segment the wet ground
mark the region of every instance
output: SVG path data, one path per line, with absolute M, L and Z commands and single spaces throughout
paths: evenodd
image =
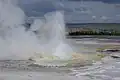
M 43 67 L 32 65 L 30 64 L 34 63 L 33 61 L 23 60 L 0 60 L 0 80 L 120 80 L 120 59 L 114 59 L 110 57 L 106 57 L 102 59 L 103 60 L 97 62 L 92 65 L 88 65 L 80 67 L 65 68 L 65 67 L 60 68 L 56 67 L 51 68 L 49 67 Z M 120 45 L 120 43 L 116 42 L 111 42 L 103 40 L 93 39 L 76 39 L 72 40 L 69 40 L 69 42 L 73 47 L 73 48 L 76 52 L 83 53 L 96 53 L 96 49 L 106 45 L 112 46 L 115 45 Z

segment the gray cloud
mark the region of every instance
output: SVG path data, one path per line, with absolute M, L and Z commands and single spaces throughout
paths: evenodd
M 109 22 L 120 22 L 120 6 L 115 6 L 115 4 L 110 4 L 104 3 L 100 1 L 96 1 L 92 2 L 91 1 L 83 2 L 81 5 L 81 2 L 70 1 L 66 1 L 62 2 L 55 0 L 43 0 L 45 1 L 41 0 L 29 0 L 29 3 L 27 2 L 28 0 L 24 0 L 22 3 L 22 0 L 21 0 L 21 4 L 20 5 L 24 11 L 25 11 L 27 15 L 32 16 L 43 16 L 45 13 L 57 10 L 64 10 L 65 12 L 65 20 L 68 22 L 94 22 L 92 21 L 97 22 L 103 22 L 101 21 L 106 22 L 104 21 Z

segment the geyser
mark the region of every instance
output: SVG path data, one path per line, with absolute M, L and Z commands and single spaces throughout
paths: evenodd
M 40 37 L 39 38 L 40 44 L 42 48 L 42 52 L 49 54 L 53 54 L 52 55 L 60 57 L 62 59 L 66 59 L 70 58 L 71 53 L 70 55 L 71 52 L 72 54 L 72 49 L 67 43 L 66 45 L 65 39 L 66 41 L 65 36 L 65 28 L 64 21 L 64 17 L 62 13 L 63 12 L 58 11 L 60 12 L 53 12 L 45 14 L 45 20 L 39 20 L 40 21 L 38 22 L 38 20 L 36 20 L 35 21 L 31 27 L 31 31 L 32 29 L 35 30 L 34 28 L 38 29 L 36 30 L 38 34 L 36 35 Z M 38 23 L 42 23 L 41 27 L 40 24 L 39 25 L 35 23 Z
M 65 39 L 65 32 L 64 17 L 62 13 L 63 12 L 54 12 L 48 13 L 45 15 L 43 20 L 39 19 L 36 19 L 33 24 L 32 24 L 30 29 L 27 31 L 26 31 L 24 26 L 23 25 L 25 22 L 26 15 L 24 13 L 17 5 L 12 3 L 12 0 L 0 0 L 0 46 L 1 44 L 0 49 L 1 56 L 0 54 L 0 59 L 27 59 L 32 56 L 34 56 L 35 53 L 40 54 L 44 54 L 56 56 L 60 58 L 61 59 L 69 59 L 71 56 L 72 50 L 68 44 L 66 44 Z M 37 34 L 34 34 L 33 31 L 37 31 Z

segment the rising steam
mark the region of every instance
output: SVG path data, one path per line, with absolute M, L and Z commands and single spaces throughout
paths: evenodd
M 25 31 L 25 26 L 22 25 L 25 23 L 26 14 L 25 16 L 24 12 L 11 0 L 0 0 L 0 59 L 27 59 L 32 56 L 36 53 L 41 53 L 54 55 L 58 56 L 63 59 L 70 57 L 67 53 L 73 52 L 72 51 L 72 49 L 68 46 L 70 45 L 65 44 L 65 32 L 64 17 L 61 12 L 53 12 L 49 13 L 44 16 L 45 19 L 44 20 L 38 19 L 37 18 L 31 26 L 31 28 L 27 31 Z M 34 34 L 34 31 L 37 31 L 37 34 Z

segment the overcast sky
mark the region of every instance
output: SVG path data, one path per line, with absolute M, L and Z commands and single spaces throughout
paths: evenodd
M 102 1 L 108 3 L 120 3 L 120 0 L 81 0 L 83 1 Z M 24 3 L 24 2 L 29 3 L 37 2 L 42 1 L 54 1 L 52 0 L 19 0 Z M 80 0 L 68 0 L 70 1 L 80 1 Z M 53 0 L 56 1 L 61 1 L 59 0 Z M 67 1 L 69 1 L 67 0 L 65 0 Z
M 82 22 L 87 21 L 85 22 L 94 21 L 101 22 L 103 18 L 104 19 L 107 21 L 112 22 L 120 22 L 120 6 L 116 6 L 115 4 L 120 4 L 120 0 L 92 0 L 94 2 L 90 2 L 91 0 L 81 0 L 84 1 L 88 1 L 86 2 L 81 3 L 80 1 L 76 0 L 77 1 L 73 0 L 68 0 L 70 1 L 66 0 L 65 1 L 61 0 L 20 0 L 20 4 L 21 8 L 25 11 L 26 15 L 31 16 L 43 16 L 45 13 L 58 10 L 63 10 L 65 11 L 66 19 L 66 20 L 72 22 L 70 21 Z M 82 10 L 84 11 L 81 11 Z M 110 20 L 107 20 L 108 19 Z

